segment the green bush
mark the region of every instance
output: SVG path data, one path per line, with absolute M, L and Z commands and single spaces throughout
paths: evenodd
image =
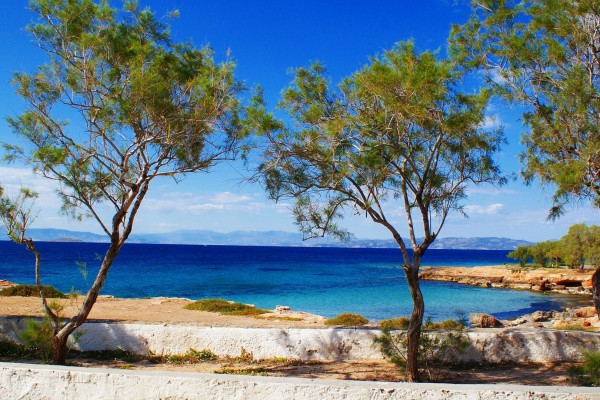
M 0 357 L 7 358 L 11 360 L 33 359 L 39 356 L 36 351 L 26 347 L 19 343 L 7 340 L 0 340 Z
M 33 297 L 40 297 L 39 291 L 35 285 L 30 285 L 21 284 L 4 289 L 0 291 L 0 296 L 10 296 Z M 68 298 L 68 296 L 51 286 L 42 286 L 45 297 L 50 298 Z
M 250 305 L 229 301 L 222 299 L 202 299 L 189 304 L 184 307 L 185 309 L 221 313 L 219 314 L 227 315 L 250 316 L 263 314 L 270 311 L 261 309 L 260 309 Z
M 471 343 L 470 339 L 464 330 L 464 321 L 458 320 L 449 320 L 439 323 L 434 323 L 429 319 L 424 322 L 418 346 L 418 363 L 422 372 L 425 372 L 429 381 L 435 381 L 439 379 L 440 368 L 453 364 L 457 355 L 464 353 Z M 374 339 L 374 344 L 378 346 L 383 355 L 403 371 L 406 367 L 407 357 L 407 346 L 408 342 L 407 331 L 393 331 L 389 328 L 383 328 L 380 336 Z M 434 330 L 443 330 L 443 332 L 434 332 Z
M 194 349 L 190 349 L 186 354 L 180 354 L 168 355 L 164 357 L 164 361 L 168 363 L 175 364 L 194 364 L 206 361 L 212 361 L 218 359 L 218 356 L 211 351 L 206 349 L 199 351 Z
M 583 364 L 569 367 L 568 372 L 572 381 L 578 385 L 587 386 L 600 387 L 600 351 L 584 351 L 582 353 L 584 360 Z
M 398 318 L 382 320 L 379 324 L 380 328 L 385 329 L 391 330 L 398 329 L 407 329 L 409 324 L 409 319 L 406 317 L 398 317 Z
M 333 318 L 329 319 L 325 322 L 326 325 L 330 325 L 351 327 L 355 327 L 362 326 L 368 323 L 368 319 L 359 314 L 343 313 Z
M 35 352 L 45 361 L 49 361 L 52 354 L 52 345 L 54 333 L 51 320 L 46 315 L 41 322 L 34 319 L 27 319 L 25 328 L 21 333 L 20 337 L 24 343 L 25 347 Z

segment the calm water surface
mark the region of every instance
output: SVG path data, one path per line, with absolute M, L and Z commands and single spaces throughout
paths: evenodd
M 331 317 L 343 312 L 359 313 L 373 320 L 409 315 L 412 305 L 403 271 L 399 268 L 401 261 L 399 249 L 381 249 L 216 246 L 128 244 L 123 248 L 111 270 L 101 294 L 127 298 L 137 298 L 163 296 L 195 299 L 216 297 L 254 304 L 262 308 L 272 309 L 277 305 L 287 305 L 294 309 Z M 538 310 L 556 309 L 582 301 L 580 297 L 555 295 L 498 289 L 488 289 L 443 282 L 422 281 L 422 285 L 426 306 L 426 314 L 437 320 L 452 316 L 457 309 L 465 313 L 478 312 L 491 313 L 501 318 L 507 318 Z M 93 243 L 50 243 L 40 242 L 37 246 L 42 255 L 42 283 L 52 285 L 65 292 L 72 290 L 86 291 L 94 278 L 107 244 Z M 495 265 L 512 262 L 506 258 L 507 251 L 457 250 L 428 250 L 423 261 L 423 266 L 458 266 Z M 0 241 L 0 278 L 20 283 L 34 283 L 33 257 L 22 247 L 6 241 Z

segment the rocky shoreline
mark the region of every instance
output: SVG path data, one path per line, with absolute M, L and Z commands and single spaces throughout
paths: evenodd
M 594 270 L 586 269 L 547 268 L 523 269 L 517 267 L 499 266 L 480 266 L 471 268 L 463 267 L 423 267 L 419 277 L 423 280 L 444 281 L 483 287 L 500 288 L 569 294 L 591 295 L 592 283 L 591 278 Z

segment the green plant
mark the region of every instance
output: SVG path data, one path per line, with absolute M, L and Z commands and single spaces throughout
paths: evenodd
M 164 357 L 164 361 L 168 363 L 175 364 L 194 364 L 206 361 L 212 361 L 218 359 L 218 356 L 211 351 L 207 349 L 201 350 L 190 349 L 187 353 L 183 354 L 168 355 Z
M 263 376 L 268 375 L 269 369 L 262 367 L 237 368 L 236 368 L 224 367 L 213 372 L 216 374 L 229 374 L 244 375 L 259 376 Z
M 30 349 L 37 353 L 45 362 L 49 361 L 52 353 L 52 340 L 54 335 L 52 323 L 49 317 L 45 316 L 41 322 L 34 319 L 27 319 L 25 322 L 26 326 L 19 336 L 24 343 L 26 348 Z
M 576 384 L 586 386 L 600 387 L 600 351 L 589 351 L 583 350 L 582 353 L 584 359 L 583 364 L 569 367 L 568 372 L 572 381 Z
M 392 319 L 387 319 L 380 321 L 379 326 L 383 329 L 393 330 L 396 329 L 407 329 L 409 325 L 409 319 L 406 317 L 400 317 Z
M 456 356 L 463 353 L 469 346 L 471 342 L 464 330 L 465 324 L 460 320 L 447 320 L 440 323 L 434 323 L 428 318 L 423 326 L 418 343 L 419 365 L 430 381 L 435 381 L 439 379 L 440 368 L 451 365 Z M 374 344 L 378 346 L 383 355 L 398 367 L 404 371 L 407 363 L 407 350 L 408 340 L 406 331 L 393 331 L 389 328 L 382 328 L 380 336 L 374 339 Z
M 36 286 L 34 285 L 19 284 L 19 285 L 14 286 L 4 289 L 0 291 L 0 296 L 10 296 L 33 297 L 40 297 L 40 293 Z M 50 298 L 68 298 L 68 296 L 55 288 L 51 286 L 41 286 L 45 297 Z
M 343 313 L 333 318 L 329 319 L 325 322 L 326 325 L 330 325 L 351 327 L 355 327 L 362 326 L 368 323 L 368 319 L 363 316 L 358 314 L 347 313 Z
M 559 326 L 558 329 L 563 330 L 586 331 L 594 331 L 594 328 L 590 327 L 586 327 L 581 324 L 571 324 L 569 325 Z
M 216 299 L 212 298 L 210 299 L 204 299 L 196 301 L 185 306 L 184 308 L 190 310 L 195 310 L 211 312 L 216 312 L 225 315 L 252 316 L 263 314 L 268 312 L 268 310 L 259 309 L 254 306 L 226 300 L 222 299 Z
M 35 350 L 22 345 L 22 344 L 8 340 L 0 340 L 0 357 L 4 357 L 12 360 L 16 360 L 31 359 L 35 358 L 39 355 Z

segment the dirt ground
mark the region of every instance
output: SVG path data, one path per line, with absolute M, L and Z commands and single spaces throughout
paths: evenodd
M 106 367 L 130 369 L 166 370 L 192 372 L 207 372 L 328 379 L 391 381 L 403 381 L 403 376 L 393 364 L 382 360 L 360 361 L 304 362 L 283 359 L 263 360 L 223 359 L 193 363 L 151 362 L 147 360 L 130 362 L 114 360 L 105 360 L 72 358 L 70 364 L 90 367 Z M 89 319 L 99 321 L 158 323 L 178 323 L 205 326 L 268 327 L 287 327 L 320 328 L 324 327 L 324 318 L 309 314 L 293 312 L 274 313 L 264 318 L 227 316 L 206 312 L 186 310 L 182 307 L 191 301 L 184 299 L 162 298 L 140 299 L 120 299 L 102 296 L 94 307 Z M 534 385 L 569 385 L 567 365 L 533 365 L 520 365 L 472 366 L 454 370 L 438 370 L 433 372 L 438 381 L 457 383 L 515 384 Z M 0 315 L 18 317 L 43 316 L 39 298 L 21 297 L 0 297 Z M 62 314 L 67 317 L 73 314 L 79 306 L 78 300 L 58 300 L 65 308 Z

